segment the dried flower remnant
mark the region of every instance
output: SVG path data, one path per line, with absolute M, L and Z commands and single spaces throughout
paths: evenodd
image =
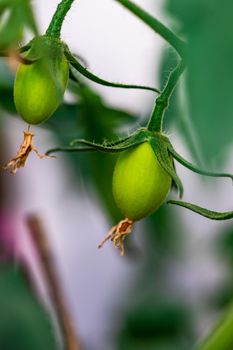
M 47 158 L 54 158 L 54 156 L 49 156 L 44 154 L 40 154 L 36 147 L 34 146 L 33 142 L 33 138 L 34 134 L 28 130 L 24 132 L 24 139 L 22 144 L 21 145 L 19 150 L 14 158 L 8 163 L 4 166 L 1 168 L 5 170 L 10 169 L 11 169 L 10 173 L 15 174 L 18 170 L 19 168 L 24 167 L 27 159 L 32 150 L 33 150 L 40 159 Z
M 124 253 L 124 240 L 127 235 L 131 233 L 132 229 L 133 221 L 127 218 L 125 219 L 120 221 L 117 225 L 113 226 L 103 241 L 99 244 L 98 248 L 102 248 L 102 247 L 106 241 L 110 240 L 114 243 L 114 247 L 121 250 L 121 254 L 123 257 Z

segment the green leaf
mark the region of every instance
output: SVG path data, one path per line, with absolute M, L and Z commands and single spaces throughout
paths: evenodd
M 0 317 L 0 349 L 9 350 L 53 350 L 57 349 L 51 325 L 47 314 L 29 288 L 28 282 L 23 272 L 19 266 L 7 265 L 1 265 L 0 270 L 0 308 L 1 312 Z

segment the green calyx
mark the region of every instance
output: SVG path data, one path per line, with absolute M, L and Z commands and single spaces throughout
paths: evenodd
M 152 149 L 156 158 L 161 167 L 170 177 L 174 186 L 179 191 L 179 197 L 182 198 L 184 192 L 182 183 L 175 169 L 174 160 L 178 162 L 193 172 L 206 176 L 215 177 L 226 177 L 233 180 L 233 175 L 225 173 L 214 173 L 200 169 L 186 160 L 176 152 L 169 139 L 166 135 L 161 132 L 154 132 L 150 131 L 146 128 L 140 128 L 128 136 L 112 142 L 106 142 L 99 144 L 87 140 L 79 139 L 73 140 L 68 147 L 56 148 L 49 150 L 46 154 L 52 154 L 58 152 L 73 152 L 96 151 L 110 153 L 120 153 L 128 150 L 143 143 L 148 142 Z M 203 209 L 192 204 L 179 201 L 169 201 L 168 203 L 179 205 L 205 216 L 217 220 L 224 220 L 232 218 L 232 212 L 222 213 L 218 213 Z
M 130 136 L 125 137 L 113 142 L 106 142 L 102 144 L 95 143 L 85 140 L 80 139 L 74 140 L 70 143 L 69 147 L 55 148 L 48 151 L 47 154 L 53 154 L 57 152 L 75 152 L 92 151 L 96 151 L 110 153 L 118 153 L 122 152 L 146 142 L 148 142 L 150 145 L 158 162 L 162 168 L 171 178 L 173 183 L 178 190 L 181 198 L 183 194 L 183 187 L 182 183 L 177 174 L 175 169 L 173 159 L 170 153 L 168 148 L 169 140 L 165 134 L 161 133 L 156 133 L 152 132 L 145 128 L 141 128 L 129 135 Z
M 67 147 L 58 147 L 47 151 L 47 155 L 59 152 L 73 152 L 94 151 L 98 151 L 108 153 L 118 153 L 144 142 L 148 140 L 148 134 L 151 134 L 146 129 L 142 128 L 128 136 L 112 142 L 105 142 L 101 144 L 97 144 L 97 143 L 86 140 L 80 139 L 76 139 L 70 142 L 70 145 Z
M 32 39 L 28 44 L 18 50 L 23 53 L 27 52 L 26 53 L 27 57 L 33 61 L 40 59 L 44 57 L 57 58 L 57 56 L 64 54 L 66 45 L 60 39 L 56 38 L 46 35 L 40 35 L 42 36 L 37 36 Z

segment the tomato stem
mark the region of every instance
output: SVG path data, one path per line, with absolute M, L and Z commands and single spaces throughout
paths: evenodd
M 158 93 L 160 93 L 161 92 L 157 89 L 152 87 L 141 85 L 136 85 L 130 84 L 132 85 L 126 84 L 116 83 L 105 80 L 97 76 L 91 72 L 85 67 L 67 50 L 65 53 L 68 60 L 74 69 L 88 79 L 95 82 L 95 83 L 100 84 L 104 86 L 106 86 L 118 88 L 135 89 L 139 89 L 151 91 Z M 71 71 L 71 75 L 73 72 L 73 80 L 78 80 L 74 72 Z
M 168 28 L 162 23 L 159 20 L 152 16 L 144 10 L 140 8 L 140 7 L 129 0 L 115 0 L 121 4 L 142 20 L 145 23 L 168 42 L 178 53 L 181 57 L 183 57 L 185 53 L 185 51 L 186 43 L 182 40 L 172 31 Z
M 63 22 L 66 16 L 66 15 L 70 9 L 74 0 L 62 0 L 57 7 L 57 8 L 54 14 L 47 30 L 46 33 L 47 36 L 51 36 L 56 38 L 60 38 L 61 30 Z
M 168 107 L 170 98 L 177 83 L 179 79 L 185 68 L 185 64 L 183 60 L 182 59 L 171 73 L 165 86 L 165 87 L 160 95 L 156 98 L 154 108 L 152 112 L 152 114 L 147 127 L 149 131 L 158 132 L 162 132 L 163 126 L 163 121 L 164 113 L 167 108 Z

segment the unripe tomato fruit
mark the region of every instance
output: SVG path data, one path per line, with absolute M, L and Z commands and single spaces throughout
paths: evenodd
M 145 142 L 121 153 L 116 164 L 113 176 L 113 194 L 117 205 L 124 216 L 133 221 L 139 220 L 156 210 L 164 201 L 171 187 L 171 178 L 160 165 L 152 148 L 148 142 Z
M 48 119 L 56 110 L 62 101 L 67 84 L 69 75 L 69 65 L 63 51 L 63 48 L 60 42 L 56 39 L 39 37 L 32 46 L 25 58 L 35 58 L 35 62 L 27 65 L 21 63 L 16 74 L 14 89 L 14 100 L 17 111 L 26 122 L 30 124 L 38 124 Z

